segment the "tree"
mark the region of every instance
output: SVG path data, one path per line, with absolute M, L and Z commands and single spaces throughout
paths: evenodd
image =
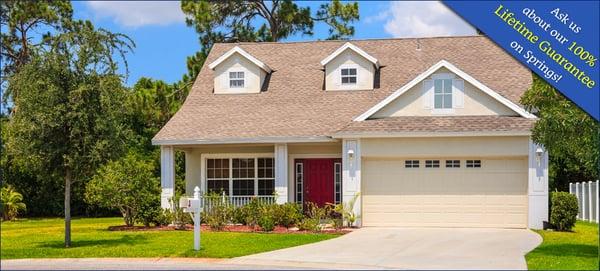
M 25 65 L 31 58 L 35 54 L 40 50 L 43 45 L 45 40 L 52 36 L 52 32 L 63 30 L 65 26 L 71 22 L 73 10 L 70 1 L 60 0 L 62 1 L 0 1 L 0 26 L 3 30 L 0 34 L 1 47 L 0 47 L 2 67 L 2 82 L 3 86 L 8 77 L 17 72 L 21 66 Z M 6 91 L 3 98 L 5 103 L 10 100 L 12 95 L 16 96 L 17 92 Z
M 532 111 L 536 111 L 539 118 L 532 131 L 532 137 L 534 141 L 541 144 L 548 150 L 550 159 L 550 166 L 551 190 L 557 189 L 563 191 L 568 191 L 568 183 L 575 181 L 593 181 L 600 177 L 598 171 L 600 151 L 600 124 L 570 101 L 566 99 L 555 89 L 537 75 L 533 75 L 533 83 L 530 89 L 526 91 L 521 100 L 522 104 Z
M 63 178 L 64 184 L 65 246 L 69 248 L 71 241 L 70 230 L 71 210 L 71 186 L 74 182 L 86 182 L 99 166 L 111 159 L 122 155 L 128 134 L 123 123 L 124 101 L 126 93 L 122 83 L 122 78 L 117 72 L 117 61 L 113 55 L 123 55 L 135 45 L 126 36 L 112 33 L 102 29 L 97 29 L 88 21 L 77 21 L 70 26 L 69 30 L 59 35 L 49 43 L 47 50 L 34 57 L 9 79 L 9 88 L 20 92 L 13 102 L 19 107 L 8 122 L 7 151 L 22 165 L 39 176 L 54 180 Z
M 349 24 L 359 19 L 358 5 L 356 2 L 343 4 L 340 0 L 335 0 L 321 5 L 313 16 L 310 7 L 301 7 L 290 0 L 284 0 L 266 1 L 262 0 L 254 1 L 195 1 L 183 0 L 181 6 L 183 12 L 187 15 L 186 22 L 188 26 L 194 27 L 199 36 L 199 40 L 202 47 L 201 51 L 192 57 L 188 58 L 188 72 L 183 81 L 187 86 L 191 85 L 204 61 L 206 56 L 214 43 L 223 42 L 279 41 L 294 35 L 299 34 L 312 36 L 315 23 L 321 22 L 330 26 L 328 39 L 346 39 L 354 34 L 354 27 Z
M 23 198 L 22 194 L 18 193 L 12 186 L 8 185 L 1 189 L 0 195 L 1 201 L 2 219 L 6 221 L 14 220 L 18 216 L 19 212 L 26 210 L 26 205 L 22 202 Z
M 120 160 L 110 162 L 99 169 L 87 186 L 85 196 L 87 201 L 92 204 L 97 204 L 106 207 L 118 208 L 121 213 L 127 226 L 133 226 L 133 225 L 138 214 L 143 208 L 147 208 L 155 204 L 158 210 L 160 199 L 160 181 L 153 174 L 154 166 L 151 161 L 143 158 L 134 153 L 130 153 Z

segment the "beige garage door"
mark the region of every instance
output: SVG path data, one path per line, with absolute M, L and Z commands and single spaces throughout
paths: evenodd
M 527 224 L 527 158 L 501 159 L 481 159 L 481 168 L 467 168 L 465 159 L 435 158 L 426 160 L 439 160 L 439 168 L 425 168 L 426 159 L 419 159 L 419 168 L 406 168 L 405 159 L 363 159 L 362 170 L 363 226 L 420 226 L 443 227 L 484 227 L 525 228 Z M 446 160 L 460 160 L 460 168 L 446 168 Z

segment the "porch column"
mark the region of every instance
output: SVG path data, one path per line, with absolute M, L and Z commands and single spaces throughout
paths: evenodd
M 343 164 L 342 196 L 342 200 L 345 205 L 349 204 L 353 200 L 356 195 L 358 195 L 354 203 L 353 210 L 358 217 L 354 225 L 357 226 L 362 226 L 361 203 L 361 198 L 360 194 L 361 190 L 361 148 L 359 139 L 344 139 L 342 144 L 343 148 L 342 160 Z
M 275 171 L 275 192 L 277 196 L 276 202 L 279 204 L 287 203 L 288 199 L 288 153 L 287 144 L 275 144 L 274 149 Z
M 529 153 L 528 162 L 529 166 L 528 179 L 528 200 L 529 204 L 528 227 L 532 229 L 543 229 L 543 221 L 548 221 L 548 153 L 541 145 L 535 144 L 530 138 L 529 143 Z
M 174 151 L 172 146 L 161 146 L 161 186 L 162 190 L 161 195 L 161 207 L 165 209 L 171 208 L 170 200 L 174 195 L 174 180 L 175 174 L 174 155 Z

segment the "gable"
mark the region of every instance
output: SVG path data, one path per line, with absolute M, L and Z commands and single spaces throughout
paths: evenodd
M 374 88 L 374 84 L 375 66 L 370 61 L 354 51 L 349 49 L 347 49 L 339 54 L 333 59 L 325 65 L 325 90 L 370 90 Z M 342 84 L 341 79 L 341 68 L 355 68 L 357 71 L 357 77 L 356 84 L 350 86 Z
M 234 53 L 217 65 L 214 69 L 214 94 L 230 94 L 253 93 L 259 93 L 266 77 L 266 72 L 247 58 L 238 53 Z M 229 75 L 230 72 L 244 72 L 244 86 L 239 88 L 230 88 Z
M 422 108 L 432 110 L 431 115 L 454 115 L 457 109 L 464 109 L 464 85 L 467 83 L 472 85 L 474 89 L 479 90 L 519 115 L 526 118 L 536 118 L 535 116 L 519 106 L 488 87 L 471 76 L 445 60 L 441 60 L 400 88 L 371 108 L 354 119 L 354 121 L 363 121 L 373 117 L 383 109 L 414 88 L 420 87 L 424 97 L 429 96 L 429 97 L 421 100 Z M 473 98 L 475 109 L 479 105 L 489 109 L 494 108 L 494 104 L 486 104 L 484 98 L 478 98 L 475 91 L 469 98 Z M 447 101 L 451 100 L 450 107 L 439 108 L 437 104 L 442 104 L 446 105 L 446 102 L 438 103 L 438 91 L 447 94 L 452 93 L 451 97 L 441 101 Z M 409 105 L 416 106 L 416 102 L 411 104 L 409 98 L 403 105 L 400 101 L 395 109 L 400 109 Z M 383 116 L 389 116 L 389 114 L 397 114 L 399 110 L 388 109 L 387 114 L 384 112 Z M 442 87 L 438 87 L 437 80 L 432 79 L 445 79 L 443 85 L 451 88 Z M 465 114 L 470 115 L 469 110 L 460 110 Z M 472 114 L 480 114 L 477 110 Z M 445 82 L 449 79 L 449 83 Z
M 426 116 L 445 115 L 468 116 L 486 115 L 505 116 L 517 116 L 519 114 L 485 93 L 469 82 L 461 78 L 457 75 L 446 68 L 442 67 L 419 83 L 415 85 L 392 102 L 383 107 L 381 110 L 373 114 L 371 118 L 379 118 L 405 116 Z M 455 100 L 459 98 L 462 102 L 460 106 L 455 106 L 451 111 L 443 112 L 436 112 L 432 105 L 433 104 L 431 93 L 424 92 L 424 80 L 431 80 L 440 76 L 448 76 L 456 80 L 462 80 L 463 88 L 461 93 L 457 91 L 453 95 L 463 97 L 453 97 Z

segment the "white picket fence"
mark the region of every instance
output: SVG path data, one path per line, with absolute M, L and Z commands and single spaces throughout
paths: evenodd
M 579 211 L 577 218 L 583 220 L 595 222 L 599 221 L 600 214 L 599 201 L 599 190 L 600 181 L 596 180 L 598 181 L 592 182 L 585 182 L 569 183 L 569 193 L 573 194 L 577 197 L 578 201 Z

